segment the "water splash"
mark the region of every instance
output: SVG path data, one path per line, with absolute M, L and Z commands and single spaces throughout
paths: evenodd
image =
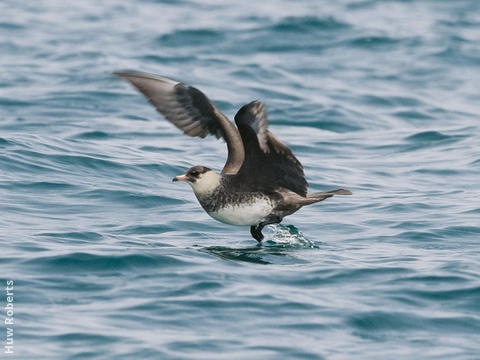
M 320 243 L 309 239 L 306 237 L 304 235 L 299 229 L 292 225 L 284 225 L 279 224 L 267 226 L 269 232 L 265 234 L 267 238 L 264 242 L 265 246 L 271 246 L 287 248 L 320 248 Z

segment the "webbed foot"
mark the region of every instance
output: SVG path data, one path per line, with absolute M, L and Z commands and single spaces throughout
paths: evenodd
M 264 239 L 264 235 L 262 233 L 263 228 L 267 225 L 280 223 L 283 219 L 278 216 L 272 216 L 268 218 L 267 217 L 266 221 L 260 223 L 260 224 L 251 226 L 250 230 L 252 237 L 258 241 L 259 243 Z
M 260 224 L 259 225 L 253 226 L 251 226 L 250 231 L 253 238 L 256 239 L 259 243 L 263 240 L 264 236 L 263 236 L 262 232 L 261 232 L 264 226 Z

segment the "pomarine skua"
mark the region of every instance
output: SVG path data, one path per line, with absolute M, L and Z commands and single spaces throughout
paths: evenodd
M 220 222 L 233 225 L 248 225 L 252 236 L 260 243 L 263 238 L 262 229 L 269 224 L 280 223 L 285 216 L 292 214 L 304 206 L 318 202 L 335 195 L 351 195 L 350 191 L 342 189 L 307 194 L 308 183 L 305 179 L 303 167 L 291 150 L 276 138 L 268 129 L 267 113 L 263 104 L 256 100 L 242 106 L 234 117 L 236 126 L 212 104 L 210 100 L 199 90 L 191 86 L 160 76 L 138 72 L 117 72 L 114 74 L 127 80 L 146 97 L 153 106 L 170 122 L 189 136 L 203 138 L 210 134 L 225 140 L 228 150 L 227 160 L 220 174 L 205 166 L 194 166 L 183 174 L 175 177 L 172 181 L 185 181 L 191 186 L 200 204 L 209 215 Z

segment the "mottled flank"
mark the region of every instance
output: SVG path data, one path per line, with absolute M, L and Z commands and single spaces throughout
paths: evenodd
M 233 225 L 257 225 L 268 218 L 274 208 L 272 201 L 270 198 L 262 194 L 256 194 L 254 193 L 244 197 L 244 199 L 239 199 L 238 193 L 232 200 L 234 201 L 223 203 L 220 207 L 216 207 L 216 209 L 208 212 L 209 215 L 221 222 Z M 210 201 L 205 207 L 207 208 L 211 206 Z
M 435 0 L 239 1 L 185 0 L 92 1 L 0 1 L 0 264 L 1 352 L 4 357 L 7 280 L 14 280 L 14 360 L 106 360 L 155 359 L 168 360 L 319 359 L 474 360 L 480 355 L 480 140 L 480 3 L 476 0 L 446 1 Z M 304 207 L 278 225 L 262 229 L 266 239 L 258 246 L 247 229 L 219 223 L 203 212 L 190 188 L 171 179 L 200 163 L 220 173 L 227 157 L 219 128 L 206 122 L 205 138 L 184 136 L 126 83 L 111 74 L 120 69 L 160 74 L 196 87 L 206 94 L 216 108 L 231 120 L 242 106 L 257 100 L 266 106 L 270 131 L 292 150 L 303 166 L 311 194 L 345 187 L 355 194 Z M 202 105 L 199 117 L 212 111 L 192 89 L 186 88 L 182 100 Z M 189 121 L 199 114 L 190 112 L 182 124 L 194 135 L 204 133 Z M 253 114 L 261 115 L 264 109 L 252 103 Z M 255 130 L 262 131 L 262 122 L 253 120 Z
M 245 204 L 247 206 L 263 200 L 270 202 L 270 197 L 263 193 L 259 192 L 226 191 L 225 189 L 231 187 L 227 184 L 223 183 L 214 190 L 214 192 L 205 196 L 197 196 L 198 199 L 203 208 L 208 212 L 217 212 L 226 204 L 230 204 L 235 207 Z M 273 208 L 274 204 L 269 205 Z

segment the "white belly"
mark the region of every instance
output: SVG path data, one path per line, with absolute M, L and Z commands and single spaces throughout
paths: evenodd
M 233 225 L 256 225 L 261 222 L 264 218 L 270 214 L 273 209 L 271 202 L 266 199 L 259 199 L 250 203 L 243 203 L 236 205 L 230 205 L 208 214 L 215 219 L 221 222 Z

